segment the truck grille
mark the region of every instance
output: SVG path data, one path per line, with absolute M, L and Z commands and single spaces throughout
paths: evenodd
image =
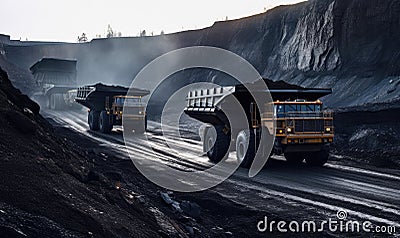
M 311 119 L 306 120 L 300 119 L 296 119 L 294 129 L 295 127 L 295 132 L 323 132 L 324 130 L 324 121 L 323 119 L 309 120 Z

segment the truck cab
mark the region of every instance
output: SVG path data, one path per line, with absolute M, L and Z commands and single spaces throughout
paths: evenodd
M 107 103 L 110 100 L 106 99 L 106 108 L 107 113 L 113 117 L 114 125 L 122 125 L 122 117 L 129 117 L 133 122 L 137 121 L 137 122 L 145 120 L 146 115 L 145 114 L 145 109 L 142 103 L 142 96 L 132 96 L 118 95 L 113 97 L 111 107 Z M 129 114 L 127 113 L 124 114 L 123 109 L 125 105 L 125 110 L 129 110 Z
M 308 164 L 315 165 L 321 165 L 327 162 L 329 153 L 329 149 L 328 145 L 333 141 L 334 136 L 333 113 L 329 111 L 323 110 L 323 103 L 319 100 L 314 101 L 298 100 L 291 101 L 274 101 L 274 118 L 276 125 L 276 137 L 274 145 L 274 154 L 284 154 L 289 163 L 299 163 L 305 159 Z

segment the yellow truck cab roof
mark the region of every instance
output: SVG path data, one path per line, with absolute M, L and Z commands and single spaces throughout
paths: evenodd
M 142 98 L 142 96 L 133 96 L 121 95 L 117 95 L 113 97 L 116 98 Z
M 276 105 L 289 105 L 287 104 L 291 105 L 295 104 L 297 105 L 301 104 L 308 105 L 320 105 L 324 104 L 319 100 L 313 101 L 280 101 L 278 100 L 273 103 Z

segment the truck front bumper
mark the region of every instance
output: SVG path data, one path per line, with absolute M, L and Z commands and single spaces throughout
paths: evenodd
M 333 142 L 334 135 L 332 134 L 290 134 L 285 137 L 281 139 L 281 144 L 286 145 L 305 144 L 314 144 L 329 143 Z

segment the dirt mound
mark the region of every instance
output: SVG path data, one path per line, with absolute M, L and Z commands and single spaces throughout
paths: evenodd
M 24 69 L 14 64 L 9 61 L 2 55 L 0 55 L 0 67 L 6 71 L 7 72 L 8 72 L 9 79 L 13 85 L 14 86 L 19 89 L 25 94 L 29 95 L 36 90 L 34 83 L 33 77 L 29 70 L 28 69 Z

